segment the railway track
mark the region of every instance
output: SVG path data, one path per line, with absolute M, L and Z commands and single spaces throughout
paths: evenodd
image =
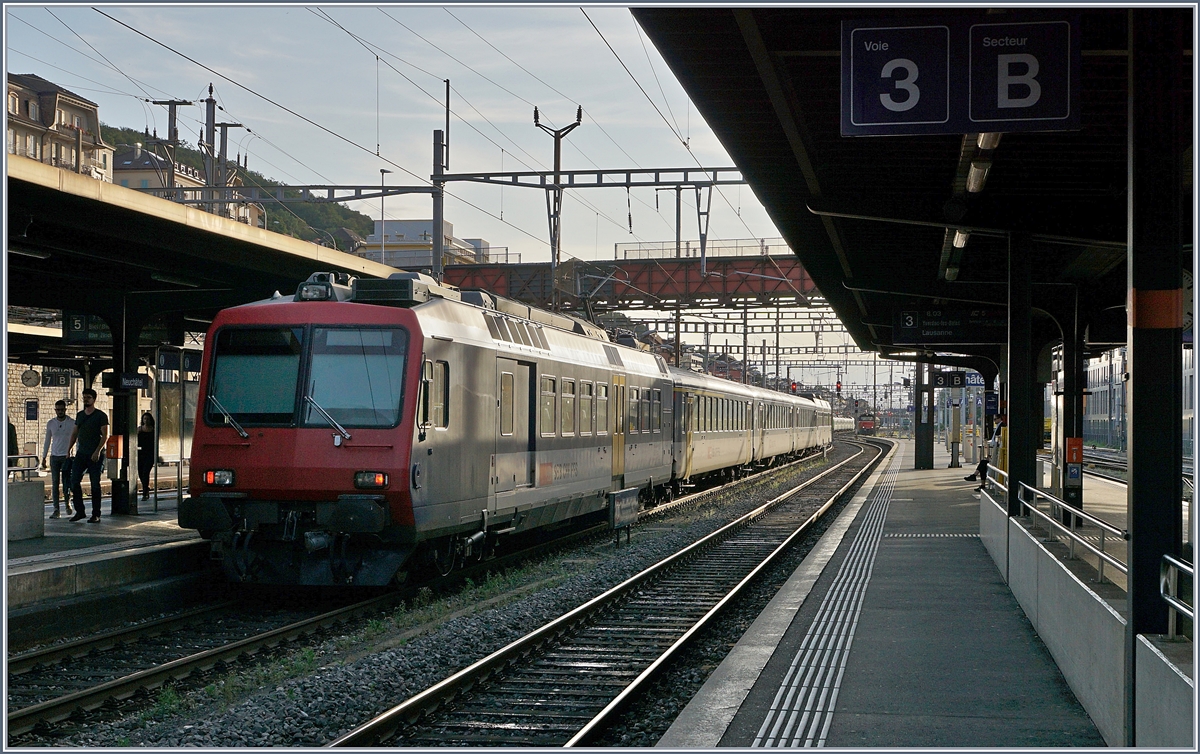
M 165 684 L 206 674 L 235 662 L 313 635 L 328 628 L 382 613 L 426 588 L 438 591 L 550 552 L 610 536 L 607 524 L 583 528 L 570 534 L 464 567 L 449 575 L 350 604 L 343 603 L 332 609 L 279 609 L 269 612 L 231 599 L 164 618 L 10 656 L 8 660 L 8 729 L 10 737 L 46 732 L 64 721 L 84 720 L 89 712 L 116 705 L 134 705 Z M 642 512 L 641 521 L 652 521 L 687 509 L 710 495 L 744 484 L 787 466 L 781 466 L 726 484 L 698 491 Z M 787 465 L 811 461 L 811 457 Z
M 572 746 L 588 744 L 647 681 L 729 604 L 748 583 L 808 530 L 883 454 L 879 445 L 861 445 L 859 453 L 826 470 L 614 588 L 413 697 L 331 743 L 331 747 L 476 745 L 480 746 Z

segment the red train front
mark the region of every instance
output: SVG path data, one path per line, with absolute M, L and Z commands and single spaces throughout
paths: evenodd
M 422 337 L 417 318 L 411 309 L 348 303 L 332 306 L 322 302 L 342 297 L 348 289 L 333 276 L 316 276 L 290 296 L 225 310 L 218 315 L 208 333 L 192 452 L 190 495 L 180 507 L 179 523 L 211 539 L 228 575 L 235 580 L 285 584 L 387 585 L 417 546 L 408 476 L 420 377 Z

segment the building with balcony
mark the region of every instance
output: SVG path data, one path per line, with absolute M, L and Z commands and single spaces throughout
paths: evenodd
M 112 182 L 113 147 L 105 143 L 101 137 L 97 104 L 36 75 L 8 73 L 7 98 L 7 149 L 9 154 L 22 156 L 108 182 Z

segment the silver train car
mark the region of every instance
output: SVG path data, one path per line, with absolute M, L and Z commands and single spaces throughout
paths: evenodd
M 704 477 L 728 477 L 828 447 L 835 427 L 828 403 L 670 368 L 660 355 L 611 343 L 602 328 L 481 292 L 447 289 L 426 276 L 408 273 L 366 282 L 319 272 L 295 294 L 222 311 L 207 335 L 189 496 L 180 507 L 179 522 L 213 541 L 213 552 L 231 579 L 256 583 L 385 585 L 412 569 L 432 566 L 444 574 L 467 558 L 479 557 L 509 536 L 587 517 L 602 520 L 609 515 L 612 492 L 635 490 L 646 506 L 668 498 Z M 288 364 L 286 386 L 269 364 Z

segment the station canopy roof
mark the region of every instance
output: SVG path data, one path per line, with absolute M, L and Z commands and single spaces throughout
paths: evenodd
M 1008 233 L 1028 234 L 1035 246 L 1034 303 L 1077 289 L 1084 317 L 1093 323 L 1093 342 L 1124 340 L 1126 280 L 1128 9 L 1076 9 L 1081 45 L 1077 127 L 1072 130 L 1002 133 L 998 145 L 981 145 L 978 132 L 890 136 L 842 136 L 842 23 L 881 19 L 898 26 L 933 17 L 960 27 L 1012 18 L 986 9 L 790 8 L 698 9 L 636 8 L 633 13 L 742 172 L 780 230 L 861 348 L 894 352 L 893 313 L 912 308 L 1006 304 Z M 1179 161 L 1187 192 L 1191 190 L 1192 129 L 1189 121 L 1171 158 Z M 1177 98 L 1188 118 L 1192 110 L 1191 57 L 1186 58 L 1185 88 Z M 990 166 L 981 191 L 966 190 L 972 162 Z M 961 247 L 954 246 L 955 227 L 976 228 Z M 1191 239 L 1191 217 L 1185 211 L 1185 239 Z M 1100 323 L 1107 323 L 1108 336 L 1100 336 Z

